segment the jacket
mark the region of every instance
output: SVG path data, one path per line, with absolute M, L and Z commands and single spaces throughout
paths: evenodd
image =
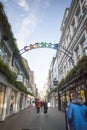
M 40 107 L 40 101 L 37 101 L 36 103 L 36 107 Z
M 87 116 L 86 118 L 87 114 L 87 106 L 85 105 L 84 104 L 80 99 L 74 99 L 74 101 L 73 99 L 71 103 L 70 103 L 68 108 L 67 119 L 70 126 L 70 130 L 87 130 Z

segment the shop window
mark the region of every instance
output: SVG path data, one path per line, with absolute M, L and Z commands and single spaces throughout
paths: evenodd
M 3 109 L 3 107 L 4 103 L 3 105 L 4 97 L 4 92 L 2 87 L 0 83 L 0 114 L 1 116 Z
M 11 112 L 14 111 L 15 98 L 15 96 L 13 95 L 11 95 L 10 106 L 10 110 Z

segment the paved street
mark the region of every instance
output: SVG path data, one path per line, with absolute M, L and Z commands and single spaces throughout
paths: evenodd
M 48 109 L 48 113 L 46 116 L 43 112 L 43 111 L 42 109 L 39 116 L 38 114 L 37 116 L 35 107 L 30 107 L 32 108 L 29 108 L 25 110 L 24 111 L 14 115 L 15 116 L 12 116 L 7 119 L 6 120 L 6 121 L 0 123 L 0 130 L 65 130 L 65 121 L 64 112 L 58 111 L 58 110 L 54 108 L 50 108 Z

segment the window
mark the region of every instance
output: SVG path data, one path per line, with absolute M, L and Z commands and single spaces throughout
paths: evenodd
M 84 41 L 83 44 L 83 50 L 87 56 L 87 41 Z
M 87 41 L 85 37 L 85 36 L 84 34 L 80 42 L 81 43 L 83 48 L 83 52 L 87 55 Z
M 87 48 L 84 50 L 86 55 L 87 55 Z
M 76 13 L 76 16 L 78 23 L 81 17 L 80 6 L 79 6 Z
M 4 56 L 4 55 L 3 51 L 0 49 L 0 56 L 2 60 Z
M 84 0 L 81 0 L 81 2 L 82 4 Z
M 84 41 L 83 44 L 83 49 L 87 48 L 87 41 Z
M 79 45 L 76 50 L 77 59 L 79 59 L 80 55 Z
M 71 25 L 72 25 L 73 32 L 75 32 L 76 28 L 75 24 L 75 20 L 74 18 Z
M 83 0 L 82 3 L 82 8 L 83 14 L 85 11 L 87 6 L 86 5 L 86 0 Z

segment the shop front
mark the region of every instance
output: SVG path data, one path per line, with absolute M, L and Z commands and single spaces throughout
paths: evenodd
M 5 93 L 5 88 L 0 82 L 0 122 L 2 120 L 3 114 L 4 103 Z
M 60 110 L 64 110 L 64 108 L 68 106 L 71 101 L 71 96 L 73 92 L 77 92 L 79 95 L 79 99 L 80 97 L 82 101 L 83 100 L 84 103 L 87 103 L 87 72 L 84 72 L 83 75 L 80 75 L 76 77 L 71 81 L 64 86 L 59 89 L 58 90 L 58 109 Z

